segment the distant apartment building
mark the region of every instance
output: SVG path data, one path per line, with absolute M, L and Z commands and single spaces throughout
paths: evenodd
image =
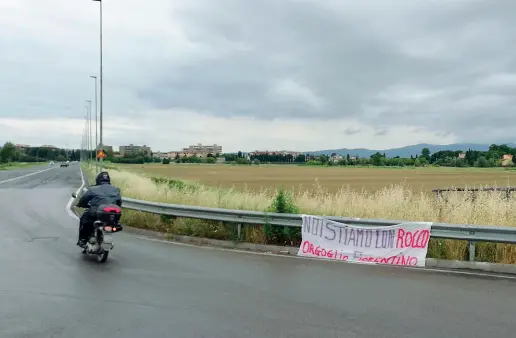
M 343 156 L 337 154 L 333 154 L 335 155 L 330 156 L 330 160 L 335 163 L 337 163 L 342 160 L 343 160 Z
M 30 145 L 22 144 L 16 144 L 15 146 L 18 150 L 23 151 L 25 151 L 29 149 L 30 147 Z
M 466 154 L 467 153 L 463 152 L 459 154 L 458 157 L 460 159 L 465 159 L 466 158 Z
M 151 148 L 146 146 L 147 145 L 135 145 L 131 144 L 127 146 L 119 146 L 119 151 L 121 156 L 125 156 L 129 154 L 142 153 L 148 156 L 150 156 L 152 152 L 151 153 Z
M 166 154 L 168 154 L 168 158 L 173 159 L 179 157 L 198 157 L 200 158 L 207 157 L 208 153 L 197 153 L 189 151 L 171 151 Z
M 39 147 L 42 148 L 43 148 L 55 150 L 58 149 L 58 148 L 52 145 L 43 145 Z
M 108 145 L 103 145 L 101 148 L 100 145 L 99 143 L 99 149 L 100 147 L 104 152 L 113 154 L 114 150 L 113 152 L 113 147 Z
M 187 148 L 183 148 L 182 152 L 184 153 L 197 154 L 201 154 L 205 155 L 210 154 L 210 153 L 214 155 L 217 154 L 222 154 L 222 146 L 216 144 L 210 145 L 203 145 L 200 143 L 196 145 L 191 145 Z
M 162 159 L 169 158 L 169 153 L 167 152 L 155 152 L 151 155 L 155 158 L 158 158 L 162 160 Z

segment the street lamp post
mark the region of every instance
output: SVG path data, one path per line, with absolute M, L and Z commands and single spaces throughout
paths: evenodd
M 93 160 L 93 155 L 92 157 L 91 152 L 93 149 L 91 142 L 92 144 L 92 132 L 91 128 L 92 126 L 91 107 L 92 103 L 91 100 L 86 100 L 86 101 L 88 104 L 87 108 L 88 110 L 88 144 L 90 151 L 90 159 Z
M 92 0 L 98 2 L 99 2 L 100 18 L 100 112 L 99 110 L 100 118 L 100 140 L 99 145 L 102 149 L 103 145 L 103 42 L 102 11 L 102 0 Z M 100 162 L 101 162 L 100 166 L 100 170 L 102 170 L 102 163 L 103 159 L 101 157 Z
M 92 77 L 95 81 L 95 148 L 98 152 L 98 133 L 97 135 L 98 129 L 98 110 L 97 91 L 98 93 L 97 86 L 97 76 L 90 76 L 91 79 Z
M 83 142 L 82 140 L 83 146 L 83 160 L 86 161 L 87 161 L 89 157 L 88 152 L 88 141 L 87 124 L 87 120 L 88 116 L 87 115 L 83 118 L 85 118 L 84 122 L 83 135 Z
M 86 127 L 86 119 L 84 122 L 82 146 L 83 149 L 82 152 L 83 161 L 86 162 L 87 160 L 87 143 L 86 136 L 87 138 Z

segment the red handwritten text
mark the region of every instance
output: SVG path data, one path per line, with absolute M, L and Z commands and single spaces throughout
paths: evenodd
M 371 257 L 363 256 L 358 259 L 358 260 L 362 262 L 371 262 L 383 264 L 397 265 L 401 265 L 416 266 L 418 262 L 418 261 L 417 257 L 407 256 L 402 256 L 380 257 Z
M 430 235 L 430 230 L 418 230 L 414 232 L 410 231 L 406 231 L 403 229 L 399 229 L 397 235 L 396 248 L 426 248 L 429 241 Z
M 301 246 L 302 252 L 305 254 L 310 254 L 319 257 L 323 257 L 333 259 L 344 260 L 348 260 L 349 257 L 340 253 L 336 250 L 330 250 L 323 248 L 319 246 L 316 246 L 312 243 L 308 241 L 304 241 Z

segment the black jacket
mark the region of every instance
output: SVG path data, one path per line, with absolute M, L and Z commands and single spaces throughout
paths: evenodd
M 89 187 L 88 189 L 80 199 L 76 206 L 80 208 L 89 208 L 90 213 L 96 211 L 99 205 L 104 204 L 115 204 L 121 207 L 122 203 L 121 193 L 119 188 L 106 183 Z

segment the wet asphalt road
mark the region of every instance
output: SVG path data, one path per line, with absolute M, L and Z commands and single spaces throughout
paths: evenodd
M 512 337 L 516 329 L 516 282 L 512 281 L 400 269 L 257 255 L 182 246 L 147 240 L 125 233 L 114 235 L 115 247 L 106 264 L 102 265 L 82 255 L 76 246 L 77 222 L 65 210 L 69 197 L 81 184 L 77 165 L 66 168 L 57 168 L 0 185 L 0 337 L 119 337 L 130 338 L 153 337 L 210 337 L 219 338 L 270 337 L 358 337 L 362 338 L 443 337 Z

